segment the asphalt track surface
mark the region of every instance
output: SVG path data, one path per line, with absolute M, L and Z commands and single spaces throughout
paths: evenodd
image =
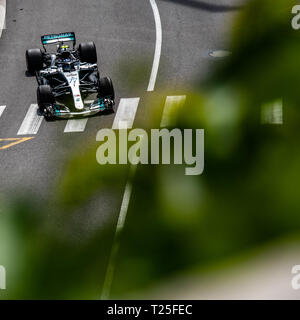
M 96 117 L 89 119 L 83 132 L 74 132 L 64 133 L 66 121 L 48 122 L 42 121 L 37 133 L 33 135 L 17 135 L 29 107 L 36 102 L 36 80 L 27 76 L 24 55 L 26 49 L 40 47 L 40 36 L 44 34 L 75 31 L 78 43 L 92 40 L 97 44 L 100 69 L 103 75 L 108 75 L 113 79 L 117 95 L 116 112 L 121 98 L 140 98 L 135 118 L 142 118 L 151 112 L 151 106 L 144 102 L 147 96 L 154 93 L 147 92 L 156 44 L 157 37 L 153 11 L 149 0 L 8 0 L 7 5 L 6 27 L 0 40 L 0 106 L 6 106 L 0 118 L 0 139 L 13 138 L 34 137 L 35 138 L 0 151 L 0 194 L 9 196 L 18 192 L 27 193 L 45 201 L 45 205 L 52 206 L 47 200 L 49 195 L 60 181 L 65 157 L 72 149 L 90 139 L 95 140 L 97 131 L 102 128 L 112 128 L 115 114 Z M 155 91 L 169 95 L 184 94 L 191 88 L 197 79 L 205 76 L 210 63 L 214 63 L 208 52 L 226 47 L 226 33 L 238 1 L 230 0 L 156 0 L 162 24 L 162 43 L 160 61 L 157 78 L 155 82 Z M 116 223 L 119 215 L 122 198 L 121 192 L 120 195 L 101 194 L 88 210 L 79 215 L 83 233 L 91 232 L 108 219 Z M 75 234 L 73 242 L 80 241 L 81 235 Z M 135 65 L 142 65 L 141 70 L 135 71 Z M 120 181 L 121 190 L 125 186 L 126 181 Z M 106 243 L 108 253 L 112 243 Z M 159 99 L 165 100 L 167 96 L 163 95 Z

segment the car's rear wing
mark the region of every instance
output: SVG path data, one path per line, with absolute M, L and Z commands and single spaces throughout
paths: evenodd
M 43 46 L 51 44 L 61 43 L 62 42 L 66 42 L 70 41 L 73 42 L 73 46 L 75 46 L 76 42 L 75 32 L 69 32 L 67 33 L 54 34 L 44 35 L 41 38 L 41 39 Z

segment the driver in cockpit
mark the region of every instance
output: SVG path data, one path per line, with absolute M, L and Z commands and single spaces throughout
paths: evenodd
M 62 62 L 63 62 L 63 69 L 66 73 L 67 72 L 71 71 L 72 67 L 71 63 L 73 58 L 71 52 L 68 50 L 70 46 L 61 44 L 61 45 L 58 46 L 58 52 Z

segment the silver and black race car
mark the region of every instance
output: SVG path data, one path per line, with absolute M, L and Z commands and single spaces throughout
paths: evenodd
M 113 112 L 113 108 L 115 103 L 115 95 L 113 85 L 111 79 L 107 77 L 100 78 L 97 62 L 97 54 L 94 42 L 81 43 L 75 50 L 76 41 L 75 34 L 73 32 L 59 34 L 43 35 L 41 39 L 44 50 L 38 49 L 30 49 L 26 51 L 27 72 L 35 75 L 38 83 L 37 98 L 40 114 L 44 116 L 48 121 L 58 118 L 71 118 L 95 115 L 102 112 Z M 48 47 L 55 44 L 56 49 L 53 53 L 47 51 L 46 46 Z M 68 42 L 73 42 L 73 48 L 69 48 Z

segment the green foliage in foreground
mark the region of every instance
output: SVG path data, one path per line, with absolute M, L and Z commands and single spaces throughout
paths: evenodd
M 300 129 L 300 97 L 299 93 L 300 75 L 300 33 L 291 28 L 291 7 L 296 3 L 286 0 L 253 0 L 237 16 L 230 47 L 233 54 L 218 65 L 209 79 L 190 94 L 186 105 L 175 114 L 176 128 L 205 128 L 205 171 L 202 176 L 192 177 L 184 176 L 184 168 L 180 166 L 139 166 L 134 181 L 134 190 L 127 221 L 121 240 L 121 245 L 112 293 L 114 297 L 125 296 L 132 291 L 145 288 L 174 275 L 192 269 L 210 266 L 279 238 L 299 233 L 300 229 Z M 127 172 L 126 167 L 100 167 L 95 160 L 96 146 L 72 156 L 66 165 L 66 171 L 55 196 L 55 207 L 49 214 L 54 225 L 48 226 L 39 215 L 39 203 L 13 201 L 1 209 L 0 254 L 11 273 L 8 277 L 15 280 L 7 296 L 17 298 L 98 298 L 100 294 L 113 235 L 111 231 L 116 221 L 108 220 L 82 240 L 74 237 L 74 230 L 78 228 L 76 208 L 84 208 L 96 196 L 108 190 L 118 198 L 122 194 Z M 261 125 L 261 106 L 283 99 L 284 113 L 284 125 Z M 146 127 L 157 127 L 157 121 L 149 122 Z M 79 215 L 79 219 L 87 219 Z

